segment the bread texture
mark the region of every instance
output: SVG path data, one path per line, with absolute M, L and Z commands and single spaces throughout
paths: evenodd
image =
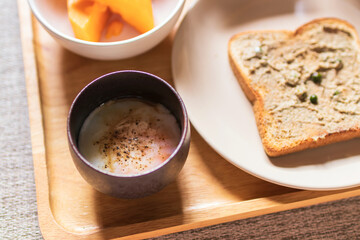
M 352 25 L 343 20 L 331 18 L 317 19 L 299 27 L 294 31 L 252 31 L 236 34 L 228 42 L 228 52 L 230 64 L 235 75 L 246 96 L 252 104 L 256 122 L 266 153 L 270 156 L 278 156 L 354 138 L 360 136 L 360 50 L 357 32 Z

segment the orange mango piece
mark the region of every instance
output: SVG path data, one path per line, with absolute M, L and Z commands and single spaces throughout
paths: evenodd
M 120 34 L 122 31 L 123 27 L 123 23 L 117 20 L 112 20 L 114 21 L 110 22 L 107 28 L 106 35 L 105 34 L 106 39 L 108 39 L 112 37 L 120 35 Z
M 151 0 L 94 0 L 97 2 L 106 5 L 110 8 L 112 12 L 120 14 L 124 21 L 135 28 L 141 33 L 144 33 L 150 30 L 154 27 L 154 21 L 152 7 Z
M 76 38 L 88 41 L 99 42 L 102 32 L 109 17 L 110 13 L 107 6 L 101 3 L 95 1 L 89 0 L 68 0 L 68 16 L 70 21 Z

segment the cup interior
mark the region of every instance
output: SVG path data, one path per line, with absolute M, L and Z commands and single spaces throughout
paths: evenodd
M 65 0 L 54 1 L 44 0 L 28 0 L 34 12 L 37 17 L 47 28 L 61 36 L 65 36 L 75 41 L 75 37 L 67 14 L 67 1 Z M 184 1 L 182 0 L 152 0 L 153 12 L 155 27 L 159 26 L 168 20 L 179 7 L 179 3 Z M 132 38 L 140 35 L 135 29 L 128 24 L 125 23 L 122 33 L 118 36 L 107 39 L 102 35 L 101 42 L 111 42 L 120 41 Z
M 175 117 L 181 130 L 181 138 L 178 145 L 180 145 L 185 136 L 185 128 L 188 121 L 185 108 L 183 103 L 176 91 L 167 83 L 163 80 L 151 74 L 135 71 L 123 71 L 119 72 L 116 72 L 105 75 L 93 81 L 79 93 L 71 107 L 68 120 L 68 130 L 70 134 L 71 140 L 78 150 L 78 140 L 81 128 L 84 122 L 91 112 L 104 103 L 113 100 L 123 98 L 139 98 L 164 105 Z

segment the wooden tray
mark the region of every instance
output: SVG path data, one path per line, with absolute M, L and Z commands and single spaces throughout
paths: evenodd
M 275 185 L 256 178 L 234 167 L 221 157 L 192 128 L 192 139 L 190 153 L 186 164 L 176 181 L 155 195 L 138 200 L 123 200 L 110 197 L 93 190 L 82 178 L 75 168 L 68 150 L 66 135 L 66 119 L 71 102 L 79 91 L 90 81 L 103 74 L 117 70 L 134 69 L 150 72 L 159 76 L 171 83 L 172 79 L 170 62 L 171 58 L 172 36 L 170 36 L 154 49 L 138 57 L 122 61 L 97 61 L 86 59 L 71 53 L 58 45 L 45 31 L 31 15 L 26 0 L 18 0 L 30 119 L 33 156 L 40 228 L 45 239 L 73 239 L 146 238 L 259 215 L 353 196 L 360 195 L 360 188 L 339 191 L 321 192 L 296 190 Z

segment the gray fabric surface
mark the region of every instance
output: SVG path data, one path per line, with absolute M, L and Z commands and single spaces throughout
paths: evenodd
M 36 199 L 31 151 L 27 105 L 22 56 L 16 0 L 1 0 L 0 3 L 0 60 L 0 105 L 0 185 L 0 239 L 39 239 L 41 236 L 38 226 L 37 218 Z
M 20 39 L 16 1 L 12 0 L 0 0 L 0 38 L 1 42 L 0 63 L 0 105 L 0 211 L 0 239 L 42 239 L 37 220 L 37 209 L 30 140 L 28 115 Z M 232 222 L 160 237 L 159 239 L 360 239 L 360 197 L 356 197 L 329 203 L 247 219 Z

